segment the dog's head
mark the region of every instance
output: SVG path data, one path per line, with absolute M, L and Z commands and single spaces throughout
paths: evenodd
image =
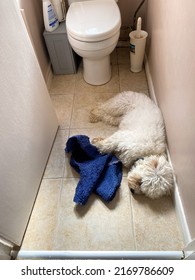
M 170 165 L 165 156 L 161 155 L 162 156 L 153 155 L 151 156 L 145 157 L 136 161 L 128 174 L 128 185 L 130 188 L 132 193 L 139 194 L 144 194 L 149 197 L 155 199 L 153 198 L 158 198 L 164 195 L 170 195 L 173 188 L 173 171 Z

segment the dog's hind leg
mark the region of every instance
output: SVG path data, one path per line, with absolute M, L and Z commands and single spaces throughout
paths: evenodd
M 109 124 L 116 126 L 118 126 L 120 122 L 123 115 L 129 110 L 134 107 L 129 96 L 126 92 L 119 94 L 107 100 L 106 102 L 99 105 L 90 111 L 90 122 L 97 122 L 102 121 Z
M 128 92 L 123 92 L 119 94 L 118 94 L 113 97 L 109 99 L 104 103 L 99 106 L 101 106 L 103 111 L 107 114 L 114 117 L 120 117 L 124 115 L 128 111 L 132 109 L 134 109 L 135 105 L 133 104 L 131 94 Z
M 108 115 L 106 111 L 105 111 L 100 108 L 97 108 L 93 109 L 90 113 L 90 114 L 89 118 L 91 123 L 93 123 L 101 121 L 105 123 L 109 124 L 113 126 L 117 126 L 119 125 L 122 118 L 121 116 L 113 116 L 109 114 Z
M 114 98 L 112 98 L 108 100 L 104 103 L 99 105 L 93 109 L 91 110 L 89 118 L 91 123 L 93 123 L 101 121 L 108 124 L 115 126 L 117 126 L 119 125 L 123 115 L 125 112 L 124 108 L 120 108 L 119 104 L 118 104 L 114 102 Z

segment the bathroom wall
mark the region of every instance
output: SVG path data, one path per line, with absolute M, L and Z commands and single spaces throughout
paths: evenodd
M 195 158 L 195 60 L 194 50 L 195 42 L 195 19 L 194 15 L 195 7 L 195 0 L 157 0 L 148 0 L 147 21 L 147 30 L 149 34 L 147 45 L 147 55 L 151 81 L 153 82 L 153 88 L 158 103 L 162 110 L 166 125 L 168 145 L 177 181 L 179 193 L 181 200 L 189 231 L 188 234 L 189 240 L 195 239 Z
M 141 2 L 141 0 L 118 0 L 118 4 L 121 14 L 122 21 L 121 36 L 120 38 L 123 39 L 129 39 L 130 26 L 131 27 L 133 23 L 133 17 L 135 12 L 137 8 Z M 145 27 L 146 21 L 146 20 L 147 0 L 146 0 L 144 4 L 142 6 L 137 15 L 137 16 L 141 16 L 143 21 L 143 27 Z
M 28 31 L 30 37 L 34 48 L 36 53 L 37 58 L 42 71 L 42 73 L 47 84 L 49 84 L 49 81 L 51 73 L 50 61 L 45 44 L 43 36 L 44 27 L 42 11 L 42 0 L 16 0 L 18 3 L 20 8 L 23 9 L 23 15 Z
M 137 8 L 141 2 L 143 0 L 118 0 L 118 5 L 120 9 L 121 13 L 122 21 L 122 25 L 132 25 L 133 16 Z M 146 1 L 141 8 L 138 14 L 139 15 L 144 17 L 145 20 L 146 9 L 147 5 L 147 0 Z
M 0 44 L 1 48 L 0 53 L 0 93 L 1 97 L 0 118 L 0 176 L 1 180 L 0 187 L 0 239 L 3 238 L 20 246 L 35 199 L 43 174 L 53 142 L 58 126 L 57 118 L 37 60 L 23 21 L 15 0 L 0 1 L 0 9 L 2 13 L 0 29 Z

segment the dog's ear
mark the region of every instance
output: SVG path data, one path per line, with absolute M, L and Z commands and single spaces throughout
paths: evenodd
M 132 193 L 140 193 L 141 191 L 140 187 L 142 182 L 142 179 L 140 175 L 136 173 L 132 172 L 131 174 L 131 171 L 128 175 L 127 180 L 128 178 L 128 185 L 131 190 Z
M 151 164 L 154 169 L 156 169 L 158 165 L 158 160 L 154 158 L 153 160 L 152 158 Z
M 133 173 L 129 175 L 128 178 L 128 182 L 129 186 L 134 185 L 140 185 L 141 183 L 141 176 L 139 174 Z

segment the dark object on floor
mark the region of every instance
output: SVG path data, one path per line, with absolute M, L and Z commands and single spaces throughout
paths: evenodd
M 116 192 L 120 185 L 122 178 L 122 164 L 114 155 L 108 154 L 100 154 L 96 147 L 90 143 L 88 136 L 82 135 L 77 135 L 69 138 L 66 144 L 65 152 L 71 152 L 70 164 L 80 175 L 80 180 L 76 188 L 74 199 L 74 202 L 78 204 L 85 205 L 91 193 L 94 192 L 107 202 L 111 201 L 114 197 Z

